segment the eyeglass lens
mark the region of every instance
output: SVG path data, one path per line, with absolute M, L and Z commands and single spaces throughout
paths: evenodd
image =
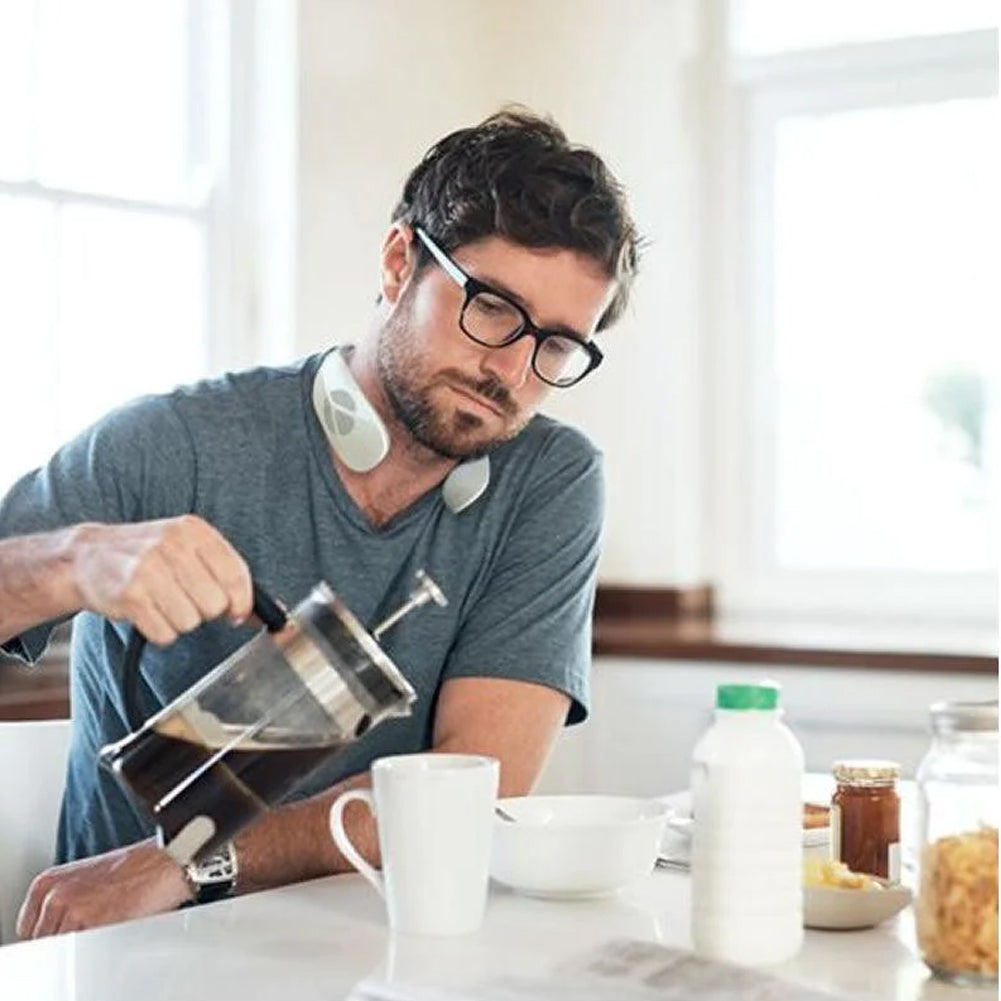
M 466 333 L 475 340 L 489 346 L 501 346 L 514 340 L 524 327 L 524 317 L 516 307 L 505 299 L 488 292 L 479 292 L 470 298 L 463 312 L 462 325 Z M 555 385 L 571 384 L 587 371 L 591 363 L 590 353 L 573 339 L 556 334 L 537 340 L 532 364 L 540 378 Z

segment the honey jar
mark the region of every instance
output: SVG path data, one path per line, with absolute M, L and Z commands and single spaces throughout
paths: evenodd
M 896 882 L 900 877 L 900 801 L 896 786 L 901 767 L 896 762 L 879 760 L 848 760 L 835 762 L 833 772 L 837 787 L 831 802 L 831 855 L 854 872 L 869 874 Z

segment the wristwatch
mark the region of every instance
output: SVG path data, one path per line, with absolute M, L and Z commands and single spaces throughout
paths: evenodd
M 221 850 L 198 863 L 193 862 L 185 866 L 185 875 L 193 893 L 193 902 L 199 904 L 211 902 L 230 896 L 235 887 L 238 870 L 238 864 L 235 849 L 231 843 L 227 843 Z

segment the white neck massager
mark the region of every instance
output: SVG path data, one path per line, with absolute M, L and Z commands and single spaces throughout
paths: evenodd
M 353 472 L 367 472 L 376 467 L 385 457 L 389 448 L 389 436 L 381 419 L 367 399 L 348 368 L 340 350 L 333 350 L 327 354 L 314 379 L 313 394 L 314 408 L 327 439 L 338 458 Z M 454 513 L 460 512 L 476 501 L 485 491 L 490 479 L 489 457 L 484 456 L 458 464 L 449 474 L 442 485 L 442 496 L 447 507 Z

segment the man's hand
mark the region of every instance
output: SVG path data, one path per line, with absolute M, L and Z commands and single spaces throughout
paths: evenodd
M 172 910 L 190 898 L 191 891 L 180 866 L 151 840 L 90 858 L 51 868 L 34 879 L 18 916 L 17 933 L 21 939 L 33 938 L 96 927 Z
M 202 623 L 226 614 L 239 624 L 251 614 L 252 587 L 249 569 L 240 555 L 219 532 L 195 514 L 135 524 L 83 524 L 75 530 L 71 551 L 74 583 L 79 596 L 79 606 L 111 618 L 129 620 L 152 642 L 164 646 Z

